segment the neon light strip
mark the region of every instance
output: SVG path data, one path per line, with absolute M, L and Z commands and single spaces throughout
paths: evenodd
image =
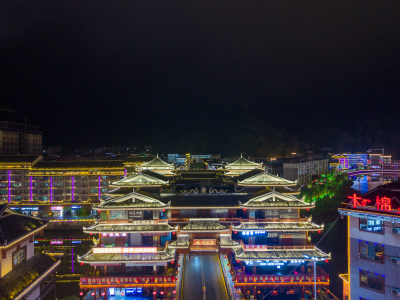
M 71 179 L 71 200 L 74 201 L 75 199 L 74 190 L 75 192 L 74 181 L 74 176 L 72 176 Z
M 127 171 L 128 170 L 124 169 L 124 177 L 128 176 L 127 175 Z
M 71 273 L 74 273 L 74 249 L 72 246 L 71 251 L 71 258 L 72 262 Z
M 157 247 L 127 247 L 123 248 L 119 247 L 105 248 L 100 247 L 96 247 L 92 249 L 94 255 L 95 254 L 119 254 L 140 253 L 157 253 Z
M 53 199 L 53 177 L 50 177 L 50 203 L 52 203 Z
M 30 176 L 30 201 L 34 200 L 33 199 L 33 193 L 32 188 L 33 190 L 32 176 Z
M 11 170 L 8 170 L 8 203 L 12 202 L 11 201 Z
M 98 179 L 98 199 L 101 200 L 101 177 L 99 174 Z

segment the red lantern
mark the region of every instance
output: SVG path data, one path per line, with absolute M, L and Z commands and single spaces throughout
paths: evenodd
M 176 291 L 174 289 L 173 294 L 176 294 Z
M 156 291 L 153 291 L 153 295 L 156 295 Z
M 83 296 L 83 292 L 80 292 L 79 295 L 82 296 Z

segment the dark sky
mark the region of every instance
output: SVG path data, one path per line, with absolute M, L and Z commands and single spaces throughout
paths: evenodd
M 27 117 L 30 122 L 41 125 L 45 133 L 45 143 L 67 145 L 153 143 L 161 136 L 173 137 L 190 133 L 193 128 L 228 126 L 247 115 L 259 119 L 270 125 L 283 128 L 292 135 L 310 139 L 328 134 L 333 127 L 343 130 L 368 123 L 371 128 L 382 126 L 399 131 L 400 91 L 400 0 L 333 0 L 301 1 L 297 0 L 261 1 L 172 1 L 168 0 L 124 1 L 71 1 L 0 1 L 0 88 L 1 106 L 15 109 L 19 118 Z

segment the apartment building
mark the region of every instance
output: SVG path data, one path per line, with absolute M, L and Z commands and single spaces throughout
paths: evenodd
M 400 183 L 396 182 L 380 186 L 362 195 L 353 194 L 348 196 L 348 204 L 339 209 L 340 215 L 348 217 L 348 273 L 340 275 L 343 280 L 343 299 L 380 300 L 400 299 L 400 284 L 399 280 L 400 266 Z
M 40 154 L 42 151 L 42 133 L 39 126 L 27 124 L 28 123 L 23 124 L 12 122 L 4 121 L 0 121 L 0 154 Z
M 293 159 L 283 163 L 283 178 L 293 181 L 299 180 L 298 181 L 300 185 L 306 184 L 312 180 L 312 176 L 317 175 L 326 174 L 329 169 L 329 158 L 305 158 L 303 159 Z

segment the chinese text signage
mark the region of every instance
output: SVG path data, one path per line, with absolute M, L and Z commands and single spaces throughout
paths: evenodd
M 353 208 L 369 206 L 375 206 L 377 210 L 389 212 L 393 210 L 392 205 L 392 199 L 388 197 L 382 196 L 383 197 L 377 196 L 376 197 L 375 205 L 373 205 L 371 200 L 360 197 L 355 194 L 351 195 L 353 196 L 348 196 L 352 203 Z
M 111 285 L 116 286 L 119 284 L 123 285 L 128 284 L 165 284 L 171 283 L 171 284 L 175 282 L 175 276 L 134 276 L 132 277 L 111 277 L 89 278 L 80 278 L 80 285 Z
M 253 276 L 237 276 L 236 281 L 238 283 L 260 283 L 269 282 L 273 283 L 274 282 L 295 282 L 314 281 L 314 276 L 312 275 L 300 275 L 286 276 L 264 275 L 255 275 Z M 317 276 L 316 278 L 318 282 L 328 282 L 329 280 L 329 276 L 325 275 L 327 276 Z

